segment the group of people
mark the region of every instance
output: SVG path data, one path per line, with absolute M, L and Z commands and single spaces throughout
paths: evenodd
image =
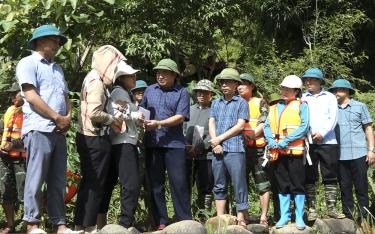
M 113 46 L 105 45 L 93 52 L 91 70 L 84 79 L 81 90 L 76 145 L 79 154 L 81 174 L 74 216 L 75 232 L 67 227 L 64 200 L 66 181 L 67 157 L 66 133 L 71 123 L 71 105 L 68 98 L 68 89 L 62 68 L 54 62 L 54 56 L 67 39 L 55 26 L 44 25 L 35 29 L 27 46 L 33 50 L 32 54 L 20 60 L 16 69 L 17 83 L 11 90 L 13 104 L 4 116 L 4 131 L 1 145 L 2 157 L 0 167 L 2 171 L 0 189 L 8 226 L 3 229 L 5 233 L 14 231 L 14 219 L 15 201 L 24 201 L 24 217 L 28 233 L 46 233 L 39 227 L 42 212 L 40 201 L 42 184 L 47 184 L 47 209 L 49 220 L 56 228 L 57 233 L 92 233 L 104 226 L 113 189 L 119 179 L 121 190 L 121 212 L 118 223 L 127 228 L 133 226 L 142 182 L 139 167 L 139 154 L 144 152 L 150 197 L 150 210 L 157 229 L 162 231 L 169 223 L 165 194 L 165 178 L 167 173 L 176 221 L 192 219 L 191 203 L 192 182 L 196 182 L 198 194 L 196 202 L 201 209 L 210 209 L 214 199 L 217 215 L 225 214 L 227 210 L 229 178 L 233 187 L 238 224 L 245 227 L 248 222 L 248 197 L 249 175 L 253 175 L 261 207 L 260 224 L 268 226 L 268 210 L 271 193 L 273 198 L 277 229 L 291 221 L 290 202 L 294 199 L 295 221 L 297 229 L 305 229 L 303 216 L 305 207 L 308 212 L 307 219 L 311 221 L 318 218 L 316 207 L 316 185 L 320 167 L 325 194 L 328 216 L 334 218 L 354 218 L 353 185 L 355 190 L 362 218 L 367 215 L 368 201 L 367 167 L 375 162 L 374 136 L 371 117 L 365 104 L 351 98 L 355 91 L 348 80 L 338 78 L 326 92 L 323 88 L 325 81 L 322 71 L 317 68 L 310 68 L 303 73 L 302 79 L 295 75 L 286 76 L 280 84 L 280 96 L 271 101 L 257 96 L 257 88 L 254 78 L 248 73 L 241 74 L 234 68 L 225 68 L 215 78 L 223 95 L 213 100 L 215 94 L 214 83 L 206 79 L 200 80 L 193 88 L 193 99 L 196 103 L 191 105 L 189 92 L 178 83 L 180 72 L 176 63 L 170 59 L 163 59 L 153 68 L 156 72 L 156 83 L 149 86 L 142 80 L 136 80 L 136 75 L 139 71 L 127 64 L 124 55 Z M 336 201 L 340 190 L 343 214 L 336 209 Z

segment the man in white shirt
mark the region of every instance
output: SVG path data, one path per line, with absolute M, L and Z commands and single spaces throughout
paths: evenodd
M 338 189 L 337 181 L 338 171 L 339 148 L 334 130 L 337 123 L 337 111 L 338 113 L 337 101 L 334 95 L 327 91 L 324 91 L 322 87 L 325 83 L 322 71 L 317 68 L 311 68 L 305 71 L 302 77 L 306 90 L 301 99 L 308 103 L 310 112 L 310 126 L 309 133 L 311 137 L 308 138 L 310 144 L 309 153 L 312 161 L 312 165 L 306 164 L 306 203 L 308 207 L 308 213 L 307 217 L 308 221 L 313 221 L 318 218 L 315 205 L 316 193 L 315 187 L 318 180 L 318 164 L 320 164 L 320 170 L 324 187 L 326 200 L 327 209 L 329 217 L 338 219 L 345 218 L 345 215 L 338 212 L 336 208 L 336 201 Z

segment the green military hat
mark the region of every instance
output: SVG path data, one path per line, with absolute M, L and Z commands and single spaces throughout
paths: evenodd
M 240 76 L 239 72 L 235 69 L 231 68 L 226 68 L 222 70 L 220 74 L 215 77 L 218 80 L 234 80 L 240 82 L 241 82 Z
M 42 25 L 34 30 L 32 37 L 29 41 L 27 46 L 33 50 L 35 50 L 35 43 L 36 39 L 43 37 L 50 36 L 56 36 L 60 38 L 60 46 L 64 45 L 67 41 L 67 38 L 60 32 L 58 28 L 52 25 Z
M 349 90 L 349 94 L 352 95 L 355 93 L 355 89 L 354 89 L 349 81 L 345 79 L 342 79 L 342 78 L 340 75 L 337 80 L 334 81 L 332 85 L 328 90 L 329 91 L 333 93 L 336 89 L 341 88 L 347 89 Z
M 248 73 L 243 73 L 240 75 L 240 79 L 246 81 L 248 81 L 253 84 L 256 85 L 255 81 L 252 75 Z
M 10 88 L 5 91 L 9 92 L 16 92 L 20 91 L 20 88 L 17 82 L 16 82 L 12 84 Z
M 171 59 L 167 58 L 168 59 L 164 59 L 160 60 L 158 64 L 152 69 L 155 70 L 167 70 L 172 71 L 179 75 L 180 75 L 180 73 L 177 65 L 176 62 Z
M 276 104 L 280 99 L 281 101 L 281 97 L 280 95 L 276 93 L 272 93 L 269 97 L 268 100 L 269 98 L 269 104 L 270 106 Z

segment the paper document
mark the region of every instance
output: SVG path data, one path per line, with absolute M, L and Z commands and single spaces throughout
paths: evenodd
M 150 111 L 142 107 L 139 107 L 139 110 L 142 114 L 143 112 L 143 115 L 145 120 L 150 120 Z

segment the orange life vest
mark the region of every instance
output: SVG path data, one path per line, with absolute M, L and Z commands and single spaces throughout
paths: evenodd
M 300 110 L 301 100 L 293 100 L 288 103 L 285 107 L 280 114 L 280 119 L 278 116 L 277 105 L 270 106 L 269 114 L 268 118 L 272 134 L 275 136 L 275 140 L 278 142 L 282 140 L 289 134 L 301 125 Z M 290 143 L 289 143 L 286 149 L 279 149 L 279 154 L 290 155 L 301 156 L 304 152 L 304 139 L 298 139 Z
M 254 132 L 258 124 L 259 119 L 261 115 L 260 108 L 260 104 L 262 100 L 261 98 L 256 97 L 252 97 L 249 101 L 248 103 L 249 107 L 249 122 L 245 123 L 244 127 L 243 132 L 244 137 L 246 146 L 251 147 L 255 147 L 260 148 L 265 146 L 266 144 L 265 139 L 263 134 L 259 136 L 254 139 L 250 139 L 246 136 L 250 134 L 250 132 Z
M 22 107 L 17 107 L 13 105 L 13 106 L 9 107 L 5 114 L 4 115 L 4 131 L 2 137 L 1 146 L 4 146 L 12 143 L 12 141 L 16 140 L 21 138 L 21 133 L 23 121 L 23 116 Z M 8 156 L 9 156 L 13 158 L 18 158 L 22 157 L 25 158 L 26 156 L 24 149 L 18 149 L 16 150 L 12 149 L 8 151 Z

